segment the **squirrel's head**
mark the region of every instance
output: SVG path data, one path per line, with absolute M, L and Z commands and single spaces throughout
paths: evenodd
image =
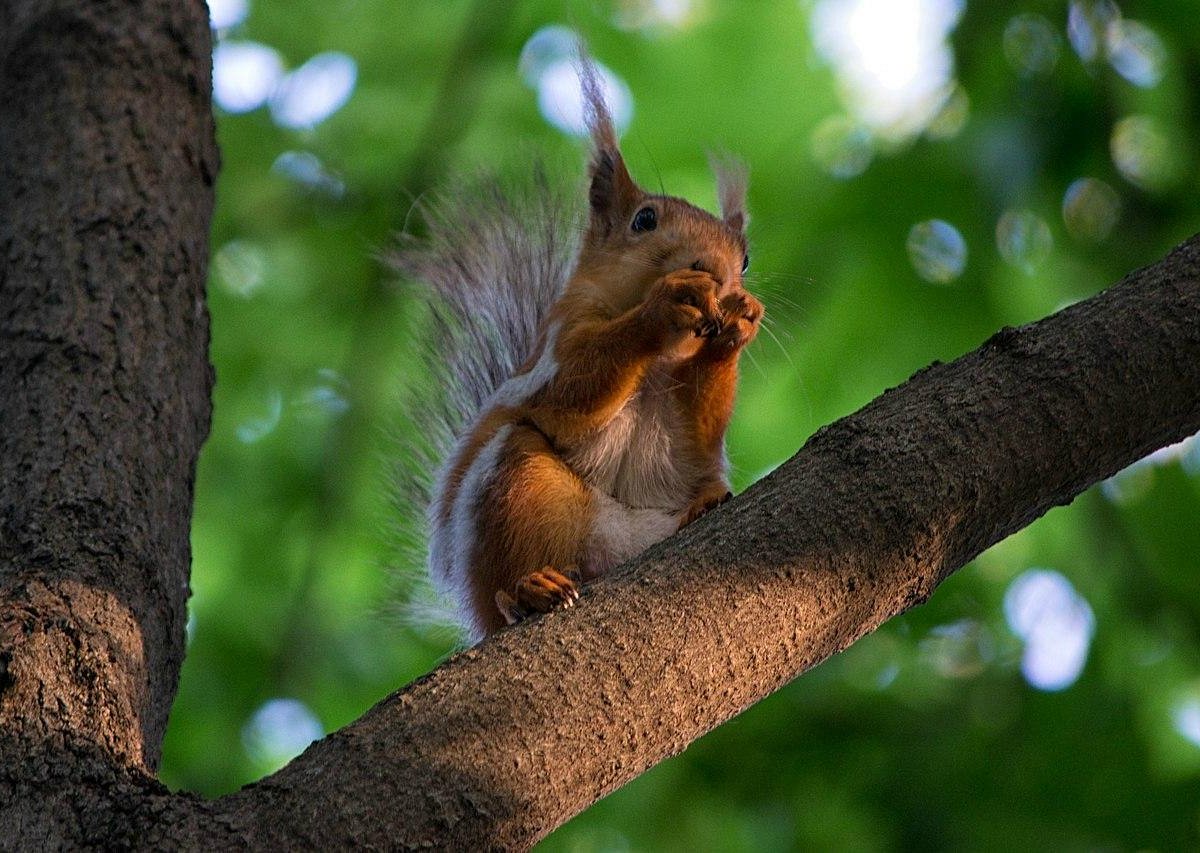
M 722 293 L 742 288 L 742 278 L 748 264 L 745 199 L 746 171 L 736 160 L 713 161 L 721 213 L 717 217 L 677 197 L 648 193 L 636 184 L 630 175 L 617 144 L 616 134 L 592 64 L 585 55 L 581 59 L 581 79 L 593 147 L 589 171 L 589 221 L 580 251 L 577 278 L 603 289 L 603 300 L 619 311 L 639 303 L 654 282 L 669 271 L 690 267 L 707 270 L 720 284 Z

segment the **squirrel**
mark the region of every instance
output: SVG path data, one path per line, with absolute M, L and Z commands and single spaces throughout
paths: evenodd
M 745 168 L 733 161 L 713 162 L 719 197 L 719 218 L 677 197 L 647 192 L 634 182 L 624 162 L 593 62 L 580 48 L 579 75 L 591 145 L 586 226 L 574 251 L 568 250 L 570 223 L 540 173 L 529 204 L 520 204 L 493 187 L 476 198 L 447 202 L 430 217 L 430 236 L 399 251 L 393 258 L 402 275 L 428 285 L 438 333 L 430 366 L 444 388 L 440 422 L 459 424 L 427 497 L 428 563 L 436 587 L 454 597 L 472 642 L 532 615 L 575 604 L 581 584 L 602 575 L 731 498 L 724 439 L 734 400 L 740 353 L 756 334 L 765 309 L 742 283 L 748 264 Z

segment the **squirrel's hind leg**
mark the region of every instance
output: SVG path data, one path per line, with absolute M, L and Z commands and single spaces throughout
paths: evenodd
M 578 598 L 582 574 L 576 567 L 583 562 L 594 509 L 592 492 L 552 449 L 544 435 L 531 427 L 517 425 L 504 441 L 494 475 L 478 501 L 474 566 L 470 574 L 472 615 L 484 635 L 531 615 L 572 605 Z

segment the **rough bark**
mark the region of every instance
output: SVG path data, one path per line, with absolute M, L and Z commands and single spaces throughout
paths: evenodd
M 202 297 L 214 156 L 208 111 L 207 34 L 203 3 L 1 2 L 0 109 L 0 846 L 204 847 L 518 847 L 530 844 L 577 812 L 894 615 L 926 599 L 941 580 L 981 550 L 1151 450 L 1200 429 L 1200 237 L 1106 292 L 1029 327 L 1002 330 L 973 354 L 920 372 L 857 413 L 820 431 L 797 456 L 744 495 L 589 589 L 578 607 L 502 633 L 380 703 L 357 722 L 319 742 L 277 775 L 215 802 L 168 792 L 151 776 L 181 657 L 192 469 L 208 416 L 207 329 Z
M 195 459 L 208 427 L 212 372 L 207 360 L 208 322 L 203 296 L 216 154 L 209 102 L 210 36 L 203 2 L 43 2 L 0 2 L 0 293 L 0 728 L 5 736 L 52 752 L 78 742 L 120 767 L 154 769 L 182 661 L 190 563 L 189 528 Z M 0 770 L 0 802 L 7 802 L 4 776 Z

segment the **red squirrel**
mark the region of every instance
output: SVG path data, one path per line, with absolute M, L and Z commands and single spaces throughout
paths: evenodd
M 437 216 L 431 231 L 449 223 L 454 233 L 398 254 L 400 270 L 429 284 L 441 303 L 441 331 L 456 338 L 459 393 L 451 395 L 462 427 L 435 480 L 428 509 L 430 571 L 437 587 L 454 597 L 473 642 L 525 617 L 574 604 L 581 583 L 600 576 L 730 498 L 724 439 L 734 400 L 739 354 L 757 333 L 764 306 L 742 286 L 748 263 L 744 168 L 715 163 L 721 216 L 714 216 L 679 198 L 646 192 L 629 176 L 591 60 L 582 56 L 580 77 L 591 141 L 587 222 L 572 263 L 561 250 L 562 212 L 547 202 L 540 218 L 523 216 L 520 207 L 493 193 L 487 214 L 462 202 Z

